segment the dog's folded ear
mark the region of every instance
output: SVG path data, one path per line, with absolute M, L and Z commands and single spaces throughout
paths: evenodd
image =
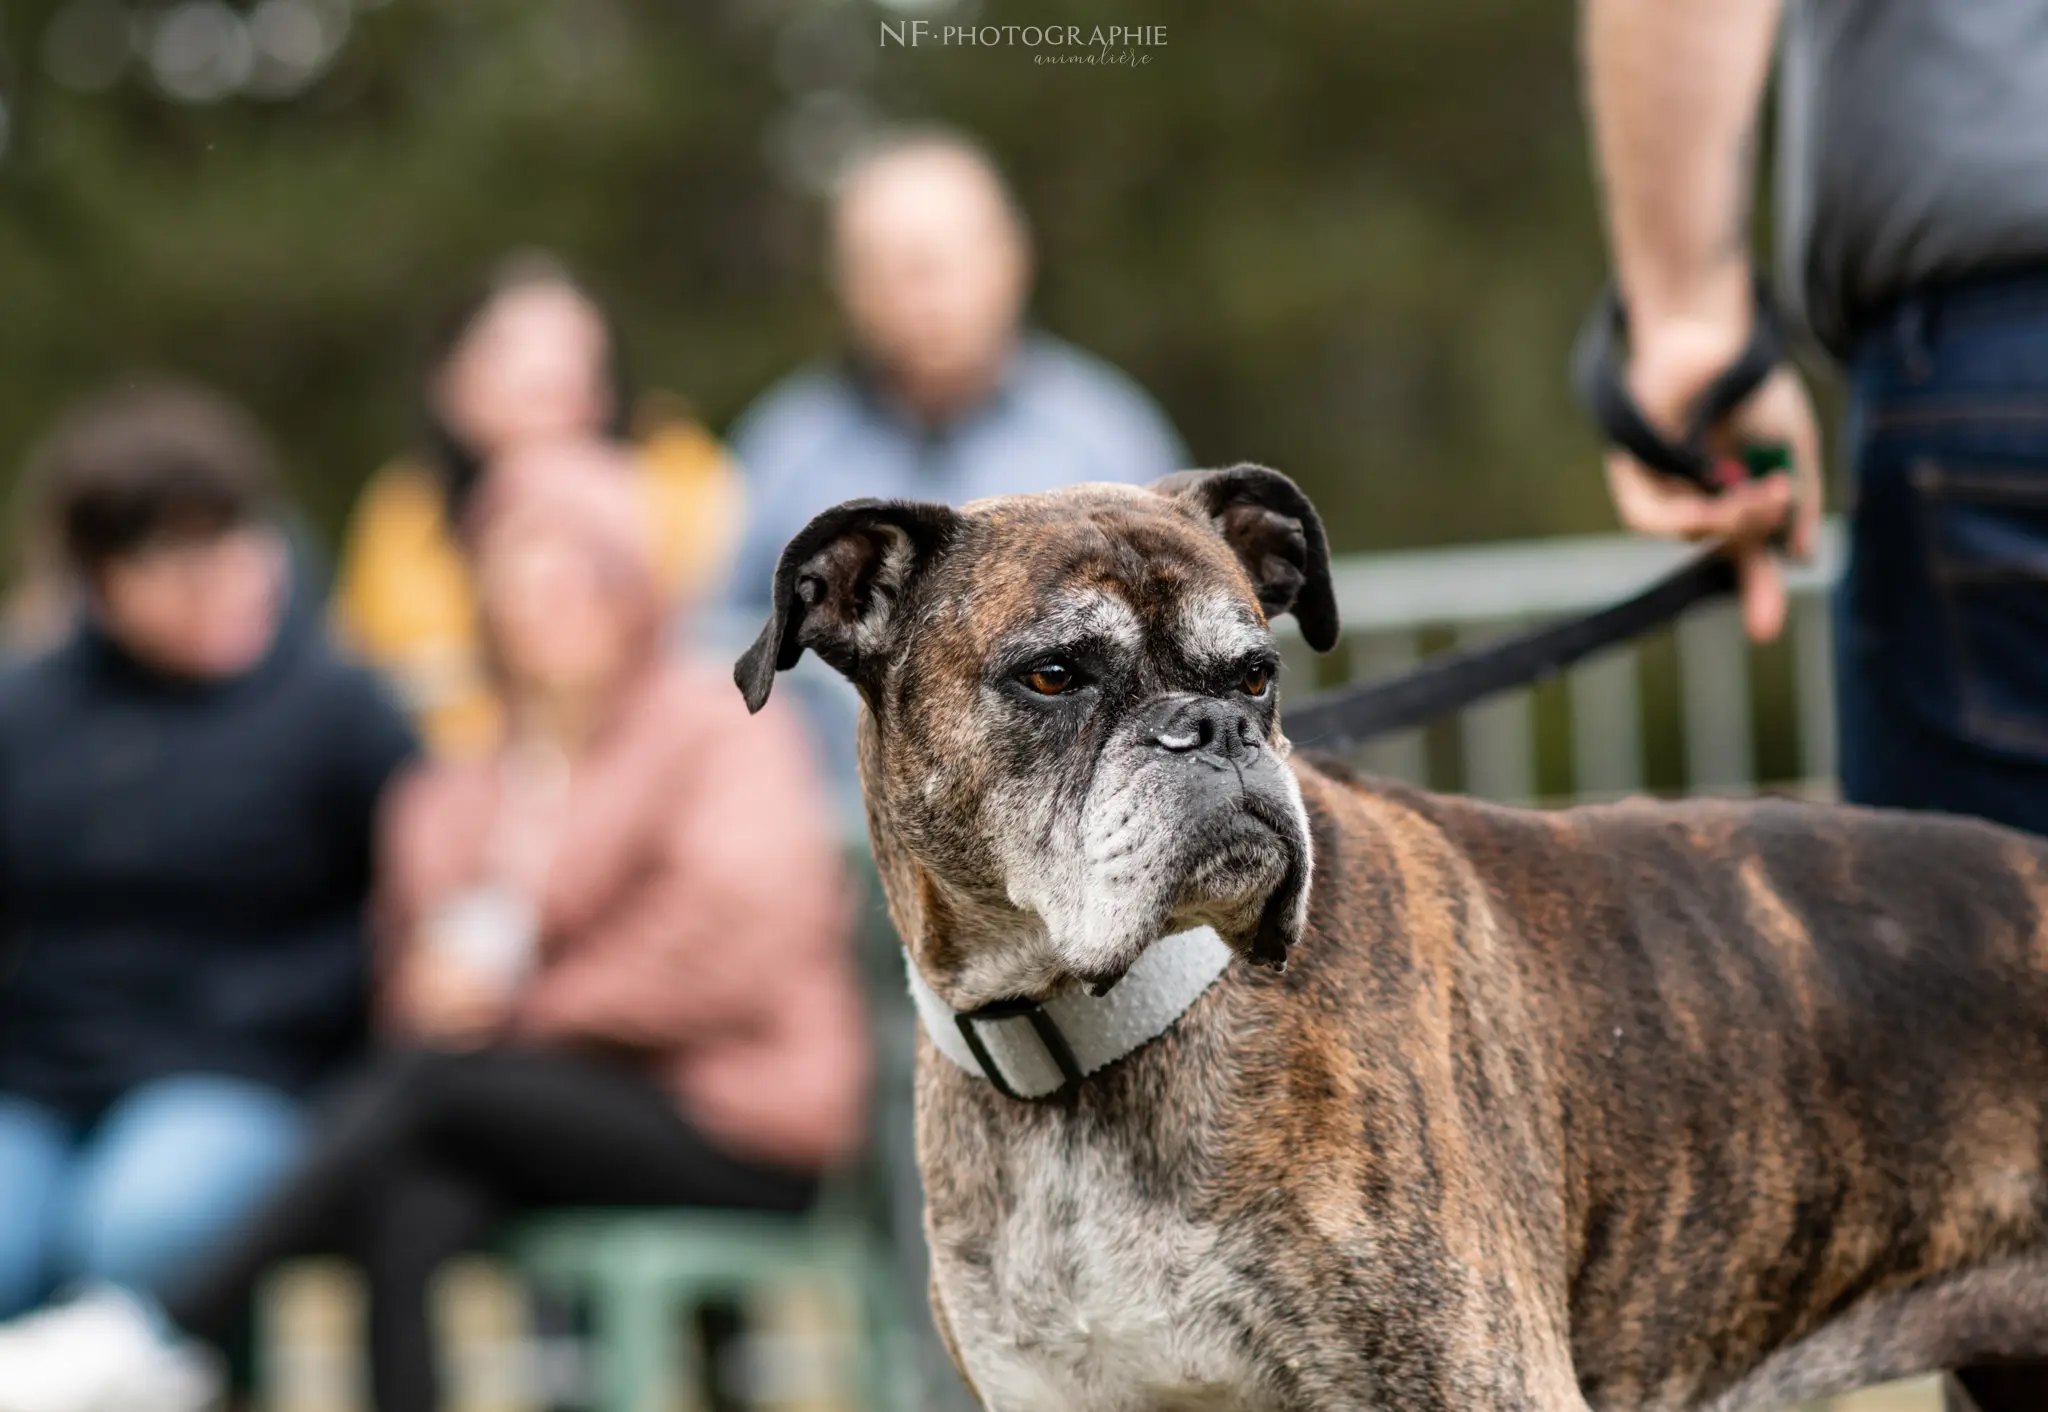
M 1246 463 L 1222 469 L 1180 472 L 1152 483 L 1152 491 L 1187 503 L 1203 515 L 1234 550 L 1251 579 L 1268 618 L 1292 611 L 1309 646 L 1322 653 L 1337 644 L 1339 626 L 1327 541 L 1318 515 L 1309 499 L 1289 477 L 1268 468 Z
M 757 639 L 738 661 L 733 674 L 750 711 L 759 711 L 768 699 L 776 672 L 794 666 L 806 648 L 859 685 L 866 670 L 887 657 L 900 628 L 900 606 L 912 583 L 949 545 L 960 521 L 956 512 L 938 503 L 864 499 L 845 502 L 818 515 L 784 548 L 773 577 L 771 614 Z

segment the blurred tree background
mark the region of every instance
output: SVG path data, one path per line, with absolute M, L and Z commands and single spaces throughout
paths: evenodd
M 1568 402 L 1563 354 L 1603 266 L 1574 77 L 1572 0 L 1302 0 L 1272 7 L 1213 0 L 985 0 L 973 9 L 928 0 L 461 0 L 3 0 L 0 34 L 0 464 L 10 477 L 30 441 L 68 399 L 139 368 L 210 379 L 249 401 L 276 431 L 314 521 L 332 533 L 364 476 L 412 435 L 422 331 L 453 291 L 508 248 L 551 247 L 618 303 L 639 379 L 684 394 L 720 429 L 776 375 L 834 346 L 811 182 L 840 146 L 877 120 L 940 119 L 982 135 L 1011 170 L 1041 242 L 1040 321 L 1125 366 L 1162 400 L 1202 462 L 1262 459 L 1300 476 L 1324 505 L 1339 547 L 1357 549 L 1600 528 L 1609 524 L 1590 437 Z M 1044 67 L 1025 48 L 884 47 L 882 21 L 961 22 L 1168 26 L 1145 67 Z

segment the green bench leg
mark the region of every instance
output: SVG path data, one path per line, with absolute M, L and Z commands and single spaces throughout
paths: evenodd
M 590 1302 L 599 1412 L 671 1412 L 694 1403 L 703 1385 L 704 1358 L 693 1326 L 683 1319 L 702 1296 L 723 1290 L 742 1295 L 788 1281 L 809 1282 L 845 1308 L 850 1337 L 838 1363 L 838 1386 L 855 1395 L 862 1412 L 910 1412 L 916 1405 L 916 1374 L 908 1316 L 895 1268 L 873 1232 L 855 1226 L 763 1229 L 755 1246 L 735 1251 L 729 1234 L 703 1245 L 681 1236 L 649 1241 L 647 1221 L 621 1222 L 614 1229 L 566 1227 L 524 1244 L 525 1266 L 540 1283 L 583 1294 Z
M 895 1269 L 877 1248 L 862 1248 L 843 1273 L 844 1294 L 852 1300 L 854 1344 L 850 1354 L 858 1366 L 863 1412 L 911 1412 L 917 1403 L 912 1373 L 915 1364 Z
M 683 1336 L 678 1311 L 660 1280 L 635 1275 L 617 1274 L 603 1280 L 595 1291 L 594 1322 L 601 1379 L 600 1395 L 603 1412 L 672 1412 L 678 1405 L 678 1388 L 700 1386 L 695 1338 Z

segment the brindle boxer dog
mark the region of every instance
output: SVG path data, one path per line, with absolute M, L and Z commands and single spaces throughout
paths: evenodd
M 912 965 L 955 1010 L 1110 986 L 1160 936 L 1207 923 L 1240 957 L 1162 1036 L 1044 1103 L 1013 1099 L 920 1044 L 918 1111 L 936 1315 L 979 1398 L 997 1412 L 1759 1410 L 1921 1369 L 2048 1352 L 2043 1105 L 2048 1092 L 2048 859 L 2040 842 L 1976 822 L 1776 802 L 1630 802 L 1544 814 L 1437 796 L 1292 755 L 1282 728 L 1268 616 L 1292 611 L 1311 646 L 1328 650 L 1339 633 L 1323 531 L 1307 499 L 1278 472 L 1241 467 L 1175 476 L 1149 489 L 1094 486 L 966 506 L 856 501 L 819 515 L 781 556 L 770 622 L 735 674 L 754 708 L 807 647 L 854 681 L 866 703 L 859 748 L 875 857 Z

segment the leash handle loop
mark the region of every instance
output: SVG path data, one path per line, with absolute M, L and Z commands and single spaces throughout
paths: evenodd
M 1736 359 L 1710 382 L 1689 410 L 1682 437 L 1676 441 L 1658 432 L 1637 404 L 1627 386 L 1624 351 L 1628 333 L 1627 311 L 1617 287 L 1611 283 L 1602 292 L 1575 341 L 1571 361 L 1572 385 L 1583 407 L 1608 440 L 1654 471 L 1684 480 L 1711 496 L 1725 489 L 1720 462 L 1706 446 L 1707 434 L 1749 398 L 1786 356 L 1786 341 L 1768 283 L 1758 274 L 1753 283 L 1753 311 L 1748 341 Z M 1752 476 L 1769 473 L 1764 462 L 1744 448 L 1744 469 Z M 1762 447 L 1769 457 L 1782 454 Z

